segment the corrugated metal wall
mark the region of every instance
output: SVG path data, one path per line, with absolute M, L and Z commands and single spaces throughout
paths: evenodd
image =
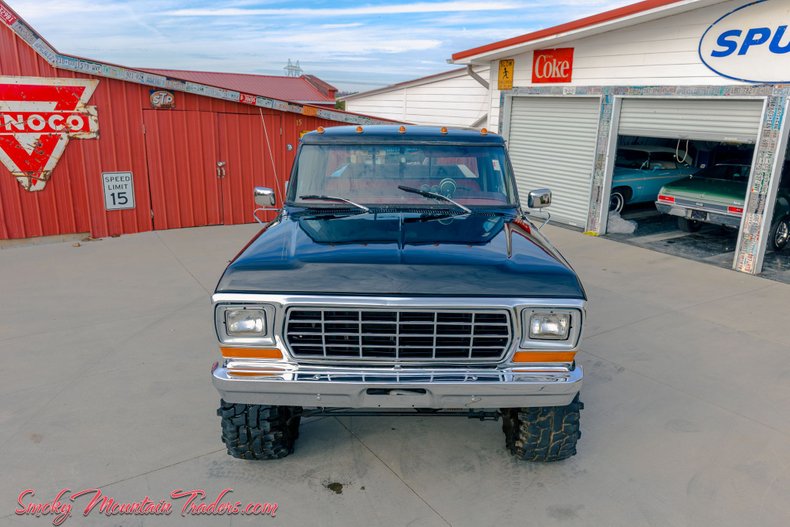
M 599 98 L 569 97 L 513 97 L 509 126 L 508 147 L 520 196 L 523 203 L 531 190 L 543 187 L 551 188 L 553 195 L 551 214 L 556 221 L 585 229 L 588 213 L 590 192 L 599 118 L 600 102 Z
M 273 140 L 272 149 L 280 181 L 287 179 L 301 132 L 339 123 L 313 117 L 290 114 L 180 92 L 175 94 L 176 110 L 150 110 L 149 87 L 132 83 L 58 70 L 48 64 L 10 30 L 0 24 L 0 75 L 71 78 L 96 78 L 100 82 L 88 105 L 98 107 L 99 137 L 95 139 L 71 139 L 44 189 L 38 192 L 25 191 L 5 167 L 0 166 L 0 239 L 19 238 L 78 233 L 101 237 L 158 229 L 222 223 L 252 222 L 252 184 L 273 184 L 273 171 L 267 151 L 264 158 L 243 157 L 245 152 L 261 152 L 261 111 Z M 130 171 L 134 173 L 135 209 L 105 212 L 101 172 Z M 216 201 L 209 178 L 215 174 L 216 159 L 207 141 L 214 141 L 217 157 L 221 148 L 236 155 L 234 165 L 250 164 L 247 173 L 217 185 L 226 193 Z M 158 169 L 169 177 L 159 179 L 149 178 L 149 168 Z M 196 133 L 201 135 L 206 150 L 194 145 Z M 156 142 L 146 136 L 153 126 L 158 136 Z M 205 115 L 199 123 L 193 122 L 196 114 Z M 285 149 L 290 142 L 292 151 Z

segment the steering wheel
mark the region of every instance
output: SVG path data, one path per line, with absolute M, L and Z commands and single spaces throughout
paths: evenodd
M 457 185 L 454 179 L 450 178 L 445 178 L 440 181 L 439 186 L 439 193 L 445 196 L 445 197 L 452 198 L 457 188 Z

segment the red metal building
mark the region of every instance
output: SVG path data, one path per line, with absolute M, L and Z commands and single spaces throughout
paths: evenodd
M 101 237 L 159 229 L 251 222 L 254 207 L 252 188 L 257 185 L 277 188 L 280 200 L 301 133 L 318 127 L 342 124 L 372 124 L 382 121 L 321 106 L 288 101 L 262 95 L 260 90 L 237 91 L 215 81 L 213 86 L 194 77 L 200 72 L 157 71 L 133 69 L 58 53 L 2 0 L 0 4 L 0 162 L 0 240 L 80 233 Z M 317 91 L 332 89 L 316 81 Z

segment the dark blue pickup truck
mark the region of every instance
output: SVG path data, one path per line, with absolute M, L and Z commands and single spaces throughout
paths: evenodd
M 576 274 L 559 252 L 543 237 L 521 207 L 503 138 L 484 131 L 408 126 L 349 126 L 314 130 L 303 137 L 280 212 L 227 267 L 213 295 L 215 326 L 223 359 L 212 368 L 213 383 L 221 395 L 222 438 L 231 456 L 247 459 L 276 459 L 292 453 L 302 415 L 463 415 L 483 419 L 503 419 L 507 447 L 519 458 L 538 461 L 562 460 L 577 453 L 582 369 L 575 363 L 585 315 L 586 294 Z M 541 188 L 528 194 L 528 208 L 543 208 L 551 203 L 551 192 Z M 259 187 L 254 190 L 259 206 L 275 206 L 274 190 Z

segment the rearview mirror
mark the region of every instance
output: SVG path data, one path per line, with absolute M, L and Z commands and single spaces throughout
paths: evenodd
M 271 188 L 263 187 L 254 187 L 254 198 L 256 204 L 262 207 L 271 207 L 275 205 L 276 201 L 275 196 L 275 192 Z
M 543 208 L 547 207 L 551 205 L 552 199 L 552 194 L 550 189 L 545 188 L 541 189 L 537 189 L 529 192 L 528 197 L 528 208 Z

